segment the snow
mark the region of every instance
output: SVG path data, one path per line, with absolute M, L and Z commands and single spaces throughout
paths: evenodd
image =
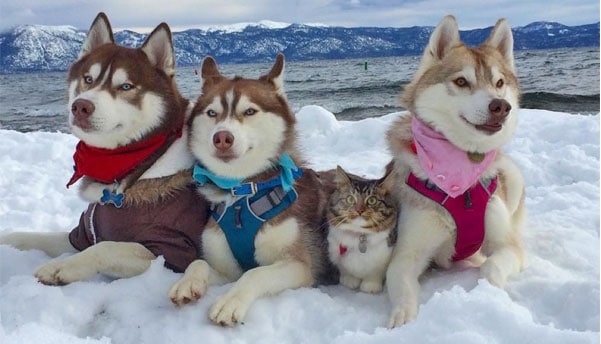
M 250 27 L 269 29 L 283 29 L 293 25 L 292 23 L 280 22 L 268 20 L 261 20 L 257 22 L 241 22 L 232 24 L 214 25 L 204 25 L 200 24 L 189 27 L 174 27 L 172 31 L 177 32 L 192 29 L 199 29 L 206 32 L 219 32 L 230 33 L 241 32 Z M 312 22 L 310 23 L 296 24 L 311 27 L 329 27 L 329 25 L 317 22 Z
M 213 25 L 209 26 L 205 25 L 198 25 L 194 27 L 200 29 L 204 31 L 209 32 L 219 31 L 227 33 L 240 32 L 244 31 L 247 27 L 254 27 L 270 29 L 282 29 L 292 25 L 289 23 L 272 21 L 268 20 L 262 20 L 258 22 L 243 22 L 231 24 L 219 25 Z
M 208 294 L 196 304 L 176 308 L 167 298 L 168 288 L 181 276 L 164 268 L 162 258 L 158 258 L 143 275 L 127 279 L 113 280 L 103 276 L 61 287 L 40 285 L 32 275 L 36 267 L 51 259 L 39 251 L 24 252 L 0 245 L 0 343 L 298 343 L 474 343 L 599 343 L 599 294 L 599 115 L 577 115 L 539 110 L 520 110 L 520 123 L 515 138 L 505 149 L 521 168 L 526 180 L 528 219 L 524 237 L 529 264 L 525 271 L 511 279 L 506 291 L 494 287 L 480 277 L 477 269 L 453 269 L 428 272 L 422 281 L 420 313 L 417 320 L 394 330 L 384 329 L 390 309 L 386 294 L 371 295 L 336 286 L 290 290 L 258 301 L 251 307 L 244 324 L 233 328 L 223 328 L 211 324 L 207 316 L 208 307 L 216 297 L 231 288 L 231 284 L 209 288 Z M 75 190 L 64 187 L 71 173 L 71 156 L 77 140 L 69 134 L 40 132 L 22 133 L 0 129 L 0 234 L 18 230 L 65 231 L 75 226 L 85 203 L 79 199 Z M 317 169 L 329 169 L 339 164 L 351 172 L 369 177 L 380 177 L 389 157 L 383 134 L 399 113 L 354 122 L 337 121 L 331 113 L 319 106 L 306 106 L 297 113 L 299 138 L 308 161 Z

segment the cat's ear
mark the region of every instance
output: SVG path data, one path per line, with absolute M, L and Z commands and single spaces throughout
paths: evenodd
M 386 175 L 381 178 L 378 182 L 378 189 L 384 194 L 391 192 L 395 184 L 396 179 L 392 169 L 391 169 L 387 171 Z
M 338 165 L 336 171 L 336 175 L 334 179 L 334 182 L 339 186 L 349 185 L 351 181 L 349 177 L 342 167 Z

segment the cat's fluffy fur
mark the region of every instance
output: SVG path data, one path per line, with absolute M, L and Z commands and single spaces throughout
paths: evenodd
M 328 251 L 330 259 L 340 269 L 340 283 L 352 289 L 358 288 L 362 291 L 373 293 L 381 292 L 383 288 L 385 273 L 392 253 L 397 215 L 396 204 L 390 193 L 392 179 L 388 175 L 378 180 L 369 180 L 347 174 L 339 165 L 334 180 L 336 188 L 331 195 L 328 205 L 327 217 L 329 225 L 328 244 Z

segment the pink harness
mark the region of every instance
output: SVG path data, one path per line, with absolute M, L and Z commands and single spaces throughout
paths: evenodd
M 482 182 L 478 183 L 470 189 L 465 192 L 462 197 L 453 198 L 428 181 L 420 180 L 411 172 L 406 183 L 418 192 L 441 205 L 449 212 L 456 224 L 456 233 L 455 254 L 452 256 L 454 261 L 462 260 L 474 254 L 481 246 L 484 240 L 485 232 L 485 212 L 488 201 L 495 190 L 497 185 L 497 176 L 492 180 L 488 186 L 483 185 Z
M 480 157 L 475 162 L 470 155 L 453 144 L 443 135 L 433 129 L 414 115 L 411 129 L 413 136 L 412 149 L 417 156 L 421 167 L 429 179 L 425 181 L 418 179 L 412 172 L 405 183 L 423 195 L 443 206 L 451 215 L 456 225 L 456 234 L 455 253 L 452 260 L 458 261 L 466 258 L 478 251 L 484 241 L 485 231 L 485 217 L 486 207 L 490 198 L 497 186 L 497 177 L 491 180 L 490 184 L 484 185 L 480 178 L 481 174 L 494 162 L 496 151 L 476 154 Z

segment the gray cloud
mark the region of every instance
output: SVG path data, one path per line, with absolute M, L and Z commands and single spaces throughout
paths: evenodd
M 451 12 L 457 16 L 461 28 L 472 28 L 490 26 L 500 17 L 507 17 L 513 26 L 520 26 L 539 20 L 555 21 L 570 25 L 591 23 L 599 21 L 599 2 L 591 0 L 494 0 L 489 1 L 473 0 L 301 0 L 284 1 L 280 0 L 229 0 L 174 0 L 167 2 L 163 0 L 105 0 L 101 2 L 81 0 L 3 0 L 0 4 L 0 30 L 23 24 L 58 25 L 71 25 L 85 30 L 99 11 L 106 12 L 115 28 L 151 28 L 164 20 L 175 28 L 185 28 L 267 20 L 295 23 L 320 23 L 339 26 L 385 26 L 400 27 L 416 25 L 436 25 L 442 16 Z

